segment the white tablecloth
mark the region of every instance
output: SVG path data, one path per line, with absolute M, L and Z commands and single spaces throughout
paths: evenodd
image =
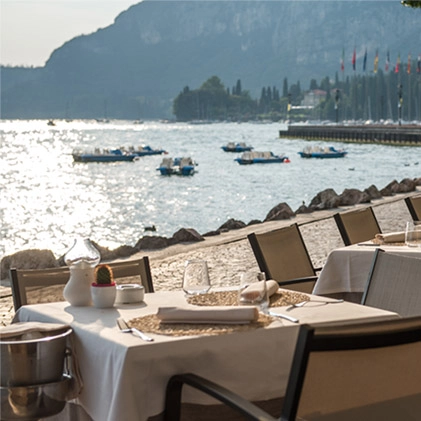
M 298 331 L 298 325 L 278 318 L 268 328 L 217 336 L 203 336 L 175 337 L 152 335 L 156 342 L 146 342 L 131 334 L 120 332 L 116 325 L 116 319 L 122 316 L 127 320 L 144 315 L 156 313 L 158 306 L 182 305 L 186 302 L 182 292 L 158 292 L 145 295 L 145 303 L 141 305 L 123 305 L 110 309 L 99 309 L 92 307 L 72 307 L 66 302 L 23 306 L 16 314 L 15 321 L 35 321 L 68 323 L 74 329 L 77 354 L 84 383 L 84 388 L 78 401 L 95 421 L 142 421 L 163 411 L 166 384 L 170 376 L 177 373 L 192 372 L 218 382 L 252 400 L 270 399 L 284 395 Z M 362 319 L 366 320 L 399 317 L 393 313 L 345 302 L 340 304 L 319 305 L 315 303 L 291 310 L 287 313 L 300 319 L 300 323 L 313 323 Z M 207 399 L 198 401 L 190 394 L 185 397 L 190 402 L 209 403 Z M 273 311 L 286 312 L 286 308 L 279 307 Z
M 399 246 L 384 245 L 376 246 L 369 242 L 359 245 L 354 245 L 333 250 L 329 255 L 316 284 L 313 293 L 319 295 L 338 293 L 363 293 L 367 282 L 375 251 L 379 247 L 389 253 L 400 254 L 410 257 L 421 258 L 421 248 L 415 247 L 409 247 L 405 245 Z

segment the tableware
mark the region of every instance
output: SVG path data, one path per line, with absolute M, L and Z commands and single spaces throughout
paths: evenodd
M 154 341 L 154 339 L 148 336 L 138 329 L 134 328 L 128 326 L 127 322 L 122 318 L 118 318 L 120 319 L 117 319 L 117 324 L 121 331 L 121 332 L 126 333 L 131 333 L 137 336 L 146 341 Z
M 254 271 L 249 271 L 241 274 L 240 282 L 240 286 L 238 300 L 239 305 L 255 305 L 259 307 L 261 311 L 266 312 L 269 306 L 269 301 L 266 281 L 266 277 L 264 272 Z
M 421 247 L 421 223 L 412 221 L 408 221 L 406 225 L 405 236 L 405 244 L 410 247 Z
M 277 313 L 269 310 L 268 313 L 270 316 L 282 318 L 287 320 L 293 323 L 299 323 L 299 321 L 298 319 L 291 316 L 286 315 L 281 313 Z
M 208 292 L 211 286 L 209 276 L 208 270 L 207 261 L 203 260 L 187 260 L 185 263 L 185 267 L 183 277 L 183 282 L 182 287 L 185 292 L 190 295 L 204 294 Z
M 143 301 L 144 297 L 144 287 L 139 284 L 123 284 L 117 285 L 116 292 L 116 304 L 122 304 L 139 303 Z
M 294 304 L 292 304 L 287 307 L 287 311 L 292 310 L 290 309 L 302 307 L 307 304 L 309 303 L 328 304 L 342 303 L 345 301 L 342 299 L 333 299 L 329 301 L 319 300 L 308 300 L 304 301 Z

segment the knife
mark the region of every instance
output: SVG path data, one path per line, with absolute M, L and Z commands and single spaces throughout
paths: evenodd
M 295 318 L 294 317 L 279 313 L 276 313 L 272 311 L 268 311 L 268 314 L 274 317 L 277 317 L 285 319 L 293 323 L 299 323 L 299 320 Z
M 118 318 L 117 320 L 117 324 L 121 331 L 125 333 L 132 333 L 137 336 L 146 341 L 154 341 L 154 339 L 148 336 L 138 329 L 136 328 L 129 327 L 126 321 L 122 318 Z

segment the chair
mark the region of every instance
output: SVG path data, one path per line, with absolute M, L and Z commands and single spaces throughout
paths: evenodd
M 421 195 L 415 195 L 417 196 L 412 196 L 405 198 L 405 202 L 413 220 L 416 221 L 421 221 Z
M 383 250 L 377 249 L 374 255 L 371 268 L 364 293 L 362 299 L 362 304 L 399 313 L 402 317 L 421 316 L 421 291 L 420 287 L 421 279 L 421 259 L 409 257 L 402 255 L 387 253 Z
M 381 233 L 381 230 L 375 215 L 371 206 L 366 208 L 335 214 L 334 218 L 342 238 L 346 246 L 374 239 L 376 234 Z
M 70 273 L 68 267 L 59 267 L 57 268 L 30 270 L 21 270 L 13 268 L 10 269 L 10 275 L 14 307 L 16 312 L 22 305 L 49 302 L 63 301 L 63 290 L 65 285 L 69 279 Z M 127 283 L 140 282 L 145 288 L 145 292 L 150 293 L 154 292 L 153 284 L 148 257 L 144 256 L 143 258 L 135 260 L 107 263 L 113 269 L 114 279 L 119 279 L 119 283 Z
M 320 270 L 314 268 L 297 223 L 293 225 L 265 233 L 260 234 L 252 233 L 248 235 L 248 239 L 258 264 L 260 270 L 266 274 L 266 278 L 276 280 L 281 287 L 307 293 L 311 293 L 315 284 L 317 279 L 316 272 Z
M 418 361 L 421 350 L 421 317 L 397 319 L 341 325 L 337 324 L 321 327 L 302 325 L 300 329 L 284 401 L 281 411 L 280 421 L 304 420 L 309 421 L 368 421 L 376 420 L 389 421 L 401 419 L 413 421 L 418 420 L 421 412 L 421 366 Z M 180 419 L 182 391 L 183 386 L 187 385 L 211 396 L 234 410 L 248 420 L 276 420 L 251 402 L 215 383 L 194 374 L 187 373 L 172 376 L 167 384 L 164 421 L 176 421 Z M 263 385 L 256 385 L 257 389 Z

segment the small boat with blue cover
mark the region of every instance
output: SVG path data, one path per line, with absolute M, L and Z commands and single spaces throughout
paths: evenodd
M 72 155 L 75 162 L 85 162 L 83 163 L 92 162 L 114 162 L 129 161 L 133 161 L 139 157 L 135 154 L 132 154 L 124 152 L 120 149 L 111 150 L 105 149 L 101 151 L 100 149 L 96 148 L 94 152 L 87 152 L 73 151 Z
M 178 175 L 187 176 L 192 175 L 196 172 L 195 168 L 198 164 L 189 157 L 177 157 L 175 158 L 164 158 L 161 163 L 157 170 L 159 170 L 162 175 Z
M 236 143 L 232 142 L 230 142 L 226 145 L 221 147 L 225 152 L 234 152 L 238 153 L 242 152 L 249 151 L 253 150 L 253 147 L 243 142 Z
M 341 158 L 346 156 L 347 152 L 342 149 L 338 150 L 331 146 L 329 147 L 311 146 L 307 146 L 302 151 L 297 153 L 303 158 L 322 158 L 320 159 L 329 158 Z
M 130 154 L 134 154 L 141 157 L 142 156 L 156 155 L 167 154 L 168 152 L 163 149 L 155 149 L 148 145 L 143 145 L 145 146 L 140 146 L 136 149 L 132 146 L 127 149 Z
M 254 151 L 249 152 L 245 152 L 239 157 L 234 160 L 241 165 L 257 164 L 280 163 L 288 163 L 290 162 L 288 157 L 284 155 L 276 155 L 272 152 L 268 151 L 262 152 Z

